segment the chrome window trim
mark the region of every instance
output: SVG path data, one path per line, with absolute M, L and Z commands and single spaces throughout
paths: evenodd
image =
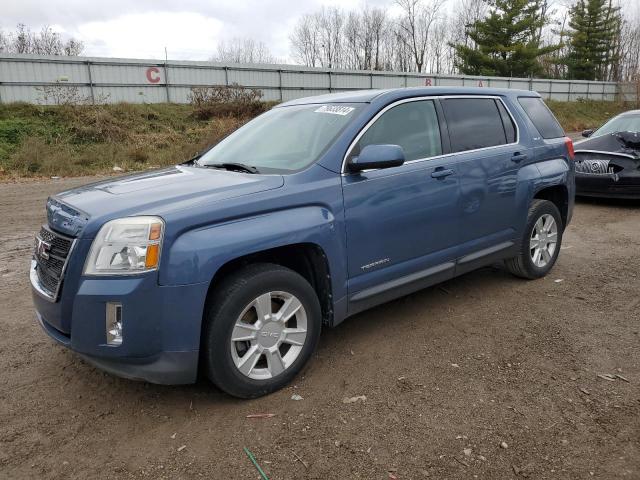
M 381 110 L 371 119 L 366 124 L 351 142 L 342 160 L 341 175 L 346 175 L 351 173 L 346 170 L 346 162 L 353 149 L 359 140 L 376 121 L 387 111 L 396 106 L 406 103 L 418 101 L 442 99 L 458 99 L 462 98 L 475 99 L 493 99 L 501 102 L 515 126 L 516 136 L 515 142 L 505 144 L 486 147 L 458 152 L 452 152 L 434 156 L 411 160 L 404 163 L 405 165 L 419 162 L 430 161 L 435 159 L 444 158 L 459 154 L 476 152 L 503 147 L 518 145 L 520 141 L 520 128 L 512 113 L 502 97 L 495 95 L 433 95 L 431 96 L 412 97 L 399 100 L 388 105 Z

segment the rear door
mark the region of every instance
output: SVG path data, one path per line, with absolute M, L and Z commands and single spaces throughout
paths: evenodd
M 437 105 L 433 100 L 423 99 L 401 102 L 382 111 L 377 118 L 359 137 L 346 158 L 357 156 L 364 146 L 374 144 L 393 144 L 402 146 L 406 159 L 405 164 L 398 167 L 343 174 L 343 182 L 348 258 L 350 313 L 424 286 L 424 281 L 449 278 L 453 275 L 459 224 L 458 217 L 459 184 L 456 168 L 451 158 L 441 156 L 448 146 L 442 137 Z
M 456 153 L 456 158 L 461 190 L 459 208 L 459 213 L 463 227 L 460 233 L 460 256 L 458 272 L 473 268 L 479 263 L 486 263 L 488 258 L 513 247 L 519 212 L 515 202 L 519 167 L 532 159 L 531 149 L 518 143 L 518 130 L 516 124 L 499 97 L 453 97 L 443 99 L 442 104 L 450 138 L 452 152 Z

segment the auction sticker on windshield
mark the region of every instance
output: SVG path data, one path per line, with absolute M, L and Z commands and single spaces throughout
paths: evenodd
M 352 112 L 355 108 L 346 106 L 326 105 L 323 105 L 315 110 L 314 112 L 319 113 L 324 113 L 335 114 L 345 116 Z

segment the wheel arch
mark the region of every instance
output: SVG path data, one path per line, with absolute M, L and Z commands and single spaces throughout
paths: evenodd
M 210 282 L 207 295 L 207 303 L 211 298 L 213 293 L 218 285 L 231 274 L 249 265 L 263 263 L 276 264 L 291 269 L 306 279 L 315 291 L 320 303 L 324 325 L 333 325 L 333 295 L 331 281 L 331 273 L 326 253 L 320 245 L 308 242 L 289 244 L 254 252 L 229 260 L 218 268 Z
M 533 199 L 547 200 L 555 204 L 560 212 L 563 224 L 563 228 L 565 228 L 568 222 L 569 206 L 569 192 L 566 185 L 552 185 L 550 186 L 546 186 L 540 189 L 534 194 Z

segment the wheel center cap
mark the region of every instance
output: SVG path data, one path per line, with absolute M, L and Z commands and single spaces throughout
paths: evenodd
M 269 348 L 277 344 L 280 339 L 282 332 L 283 327 L 279 323 L 273 322 L 267 322 L 259 331 L 257 336 L 258 342 L 262 347 Z

